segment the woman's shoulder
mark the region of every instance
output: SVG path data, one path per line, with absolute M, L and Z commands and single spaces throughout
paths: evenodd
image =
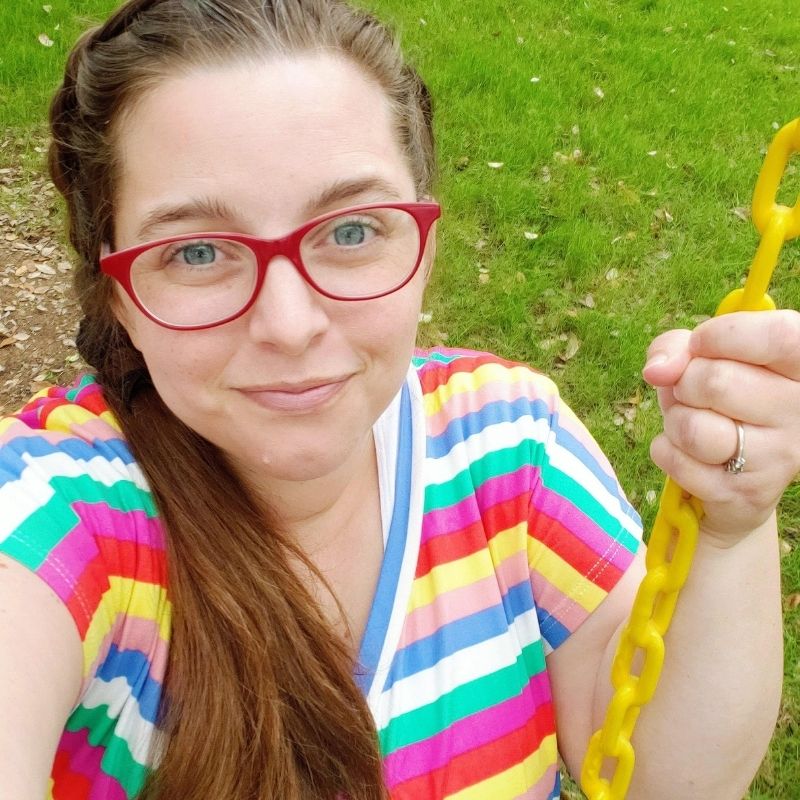
M 37 394 L 15 414 L 0 419 L 0 551 L 40 575 L 69 605 L 83 633 L 108 585 L 109 574 L 123 575 L 127 579 L 160 582 L 161 576 L 144 575 L 143 569 L 160 572 L 164 542 L 155 505 L 144 476 L 135 461 L 115 419 L 105 403 L 101 387 L 92 376 L 85 375 L 67 387 L 52 387 Z
M 81 498 L 89 502 L 101 495 L 113 498 L 117 506 L 126 504 L 152 515 L 154 511 L 146 481 L 130 450 L 118 422 L 106 403 L 102 388 L 93 375 L 84 374 L 67 386 L 53 386 L 38 392 L 19 411 L 0 419 L 0 505 L 8 512 L 6 497 L 30 495 L 29 500 L 45 502 L 46 495 L 67 494 L 73 501 Z M 43 493 L 42 486 L 47 484 L 49 491 Z
M 12 462 L 22 466 L 29 466 L 35 461 L 41 467 L 56 469 L 67 461 L 87 466 L 91 463 L 98 467 L 103 461 L 118 474 L 139 475 L 134 459 L 113 413 L 109 410 L 102 388 L 93 375 L 84 373 L 68 386 L 51 386 L 35 394 L 22 408 L 8 416 L 0 418 L 0 462 L 6 471 L 0 474 L 0 482 L 9 478 L 8 471 Z
M 412 361 L 419 379 L 427 413 L 439 413 L 450 408 L 459 415 L 469 410 L 475 410 L 501 403 L 528 407 L 537 406 L 540 413 L 555 414 L 560 404 L 558 389 L 551 379 L 531 366 L 490 353 L 466 349 L 434 348 L 416 350 Z
M 72 383 L 62 386 L 57 385 L 45 388 L 35 394 L 18 410 L 2 419 L 0 430 L 1 441 L 5 443 L 9 437 L 7 431 L 14 426 L 20 431 L 19 424 L 32 431 L 44 431 L 75 436 L 79 438 L 87 438 L 86 431 L 82 426 L 88 422 L 100 422 L 120 436 L 120 428 L 106 402 L 102 387 L 92 373 L 85 373 L 77 377 Z M 95 435 L 89 434 L 88 439 L 93 439 Z
M 78 377 L 71 385 L 49 387 L 37 393 L 18 411 L 0 419 L 0 487 L 6 488 L 17 481 L 68 480 L 82 482 L 88 492 L 90 480 L 109 489 L 121 483 L 117 490 L 128 484 L 134 494 L 149 496 L 147 485 L 116 420 L 105 400 L 102 388 L 93 375 L 87 374 Z

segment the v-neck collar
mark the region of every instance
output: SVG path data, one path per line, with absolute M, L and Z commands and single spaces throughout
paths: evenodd
M 414 418 L 412 397 L 413 381 L 419 382 L 413 365 L 401 390 L 397 437 L 398 446 L 395 468 L 395 487 L 391 521 L 374 598 L 362 639 L 354 678 L 369 702 L 379 696 L 388 673 L 400 635 L 416 564 L 418 545 L 421 510 L 412 501 L 415 493 L 414 464 L 424 446 L 424 431 L 417 431 Z M 423 435 L 421 444 L 418 433 Z

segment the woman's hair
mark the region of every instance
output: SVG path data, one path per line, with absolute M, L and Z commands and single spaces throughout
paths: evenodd
M 114 244 L 115 199 L 120 171 L 117 140 L 138 100 L 165 79 L 204 67 L 302 54 L 331 53 L 350 60 L 382 87 L 391 104 L 396 132 L 420 196 L 431 193 L 435 164 L 430 96 L 415 70 L 404 62 L 394 37 L 374 17 L 339 0 L 129 0 L 102 26 L 84 34 L 70 55 L 63 82 L 51 105 L 50 173 L 67 202 L 70 240 L 78 255 L 76 286 L 84 314 L 77 339 L 82 357 L 96 370 L 109 404 L 153 490 L 166 533 L 169 596 L 173 605 L 172 633 L 161 713 L 157 765 L 141 796 L 161 800 L 333 800 L 338 797 L 367 800 L 385 797 L 376 731 L 365 700 L 352 678 L 356 649 L 334 631 L 298 573 L 301 567 L 322 578 L 225 460 L 224 453 L 178 420 L 165 406 L 150 382 L 145 363 L 112 312 L 113 284 L 98 269 L 102 244 Z

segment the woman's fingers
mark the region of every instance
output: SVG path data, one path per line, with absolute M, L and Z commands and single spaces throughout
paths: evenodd
M 738 435 L 735 421 L 707 409 L 695 409 L 676 403 L 664 413 L 664 433 L 672 444 L 691 458 L 703 464 L 720 466 L 726 464 L 738 451 Z M 764 434 L 759 427 L 747 424 L 745 429 L 746 443 L 746 451 L 752 449 L 752 453 L 758 453 L 760 444 L 764 441 Z M 750 469 L 757 468 L 757 463 L 747 461 Z
M 786 486 L 800 468 L 800 313 L 788 312 L 742 312 L 708 320 L 691 333 L 673 330 L 657 338 L 650 347 L 643 377 L 655 386 L 664 418 L 664 432 L 652 442 L 651 456 L 656 465 L 704 503 L 705 524 L 722 533 L 745 535 L 768 517 Z M 738 421 L 744 430 L 744 471 L 733 475 L 724 467 L 739 451 Z
M 652 386 L 671 386 L 677 382 L 691 359 L 692 355 L 689 346 L 691 331 L 677 329 L 668 331 L 660 335 L 653 341 L 648 349 L 646 363 L 643 369 L 643 376 Z
M 682 405 L 700 409 L 710 409 L 723 416 L 761 426 L 780 427 L 784 425 L 793 427 L 800 426 L 800 383 L 786 378 L 765 367 L 723 359 L 696 357 L 691 360 L 677 383 L 672 389 L 673 399 Z
M 689 345 L 692 355 L 708 358 L 731 360 L 759 365 L 793 380 L 800 380 L 800 313 L 790 310 L 767 312 L 738 312 L 714 318 L 699 325 L 691 334 Z
M 753 443 L 752 456 L 749 441 L 745 441 L 745 456 L 748 460 L 743 473 L 737 475 L 726 471 L 724 465 L 704 463 L 694 458 L 676 444 L 664 432 L 653 440 L 650 450 L 652 461 L 689 493 L 701 500 L 704 511 L 704 526 L 718 534 L 722 540 L 733 542 L 753 530 L 765 521 L 773 511 L 790 477 L 780 460 L 760 460 L 751 468 L 751 458 L 757 459 L 758 442 Z

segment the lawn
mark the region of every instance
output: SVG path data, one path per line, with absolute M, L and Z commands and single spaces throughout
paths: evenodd
M 712 313 L 718 301 L 742 280 L 758 241 L 748 217 L 749 198 L 766 148 L 777 128 L 800 114 L 800 18 L 795 0 L 672 0 L 493 2 L 484 0 L 372 0 L 367 3 L 396 25 L 411 56 L 431 86 L 436 103 L 441 172 L 439 195 L 444 208 L 436 273 L 425 309 L 422 342 L 486 349 L 533 364 L 555 377 L 564 395 L 604 447 L 647 526 L 652 522 L 661 476 L 648 460 L 648 445 L 660 426 L 656 404 L 640 373 L 646 346 L 655 334 L 673 326 L 690 327 Z M 104 14 L 116 4 L 110 0 L 52 0 L 48 6 L 29 0 L 15 0 L 0 5 L 0 134 L 0 167 L 21 160 L 32 173 L 39 169 L 41 124 L 69 44 L 87 17 Z M 800 489 L 795 483 L 787 493 L 781 512 L 786 638 L 785 693 L 782 711 L 770 752 L 749 795 L 750 800 L 797 800 L 800 783 Z M 800 244 L 786 246 L 771 293 L 779 306 L 800 308 Z M 793 205 L 800 189 L 799 172 L 793 163 L 786 175 L 779 199 Z

